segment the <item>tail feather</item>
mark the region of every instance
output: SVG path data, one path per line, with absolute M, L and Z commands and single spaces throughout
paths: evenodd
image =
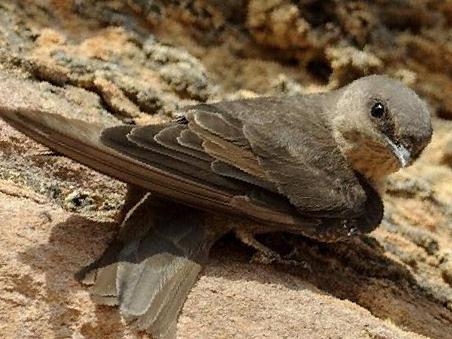
M 179 312 L 183 305 L 202 268 L 200 264 L 192 260 L 167 253 L 161 253 L 153 256 L 137 264 L 121 262 L 118 267 L 117 280 L 120 310 L 125 319 L 135 324 L 138 329 L 150 332 L 154 337 L 161 338 L 173 337 Z
M 107 266 L 99 268 L 96 272 L 92 272 L 95 276 L 95 281 L 91 282 L 94 284 L 91 290 L 91 295 L 94 302 L 101 305 L 115 306 L 119 304 L 118 295 L 116 284 L 116 278 L 118 267 L 118 263 L 114 263 Z
M 205 213 L 171 203 L 164 203 L 146 194 L 130 212 L 121 227 L 118 238 L 99 260 L 80 273 L 80 278 L 96 275 L 91 290 L 93 301 L 108 305 L 118 305 L 124 318 L 141 330 L 145 330 L 157 338 L 174 338 L 178 315 L 202 268 L 202 263 L 206 260 L 211 246 L 217 238 L 226 233 L 227 229 L 206 229 Z

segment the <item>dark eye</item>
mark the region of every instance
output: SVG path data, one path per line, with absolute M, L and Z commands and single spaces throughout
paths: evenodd
M 373 105 L 370 112 L 373 118 L 381 118 L 385 115 L 386 109 L 384 104 L 380 102 L 377 102 L 373 104 Z

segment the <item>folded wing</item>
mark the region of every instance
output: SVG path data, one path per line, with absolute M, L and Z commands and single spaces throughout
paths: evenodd
M 287 98 L 261 98 L 199 105 L 187 108 L 184 118 L 171 123 L 157 125 L 139 126 L 125 125 L 107 128 L 39 111 L 11 110 L 0 107 L 0 116 L 16 128 L 40 142 L 96 170 L 164 197 L 195 207 L 237 214 L 243 214 L 268 224 L 283 225 L 282 229 L 316 234 L 316 230 L 308 228 L 321 224 L 321 218 L 356 218 L 366 213 L 369 187 L 365 190 L 353 171 L 348 166 L 339 151 L 329 131 L 315 114 L 321 108 L 301 102 L 305 97 Z
M 154 126 L 136 127 L 127 125 L 105 128 L 101 126 L 40 111 L 24 110 L 11 110 L 0 107 L 0 117 L 20 131 L 48 147 L 98 171 L 120 180 L 143 188 L 159 196 L 168 198 L 200 209 L 246 215 L 254 219 L 277 226 L 298 229 L 301 221 L 307 226 L 318 224 L 318 220 L 300 220 L 295 211 L 284 198 L 270 193 L 250 183 L 220 175 L 211 170 L 211 162 L 216 161 L 201 148 L 203 142 L 199 143 L 197 136 L 185 128 L 178 133 L 176 139 L 181 139 L 184 153 L 164 145 L 174 141 L 167 136 L 173 134 L 178 125 L 171 124 Z M 183 146 L 189 142 L 190 147 Z

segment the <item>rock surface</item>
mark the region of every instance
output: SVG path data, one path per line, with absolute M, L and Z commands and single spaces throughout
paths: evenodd
M 430 103 L 434 117 L 434 140 L 417 164 L 388 178 L 384 223 L 370 235 L 345 244 L 323 245 L 300 237 L 290 237 L 308 267 L 262 266 L 248 263 L 253 252 L 229 236 L 215 246 L 211 260 L 185 304 L 178 325 L 179 338 L 305 338 L 413 338 L 417 337 L 450 338 L 452 327 L 452 171 L 451 159 L 452 125 L 452 1 L 292 1 L 288 0 L 178 1 L 90 1 L 1 1 L 0 7 L 0 106 L 36 106 L 60 114 L 103 124 L 157 122 L 175 117 L 179 108 L 192 103 L 270 94 L 277 95 L 315 92 L 334 88 L 362 75 L 377 72 L 397 77 L 419 92 Z M 96 306 L 90 299 L 88 291 L 75 280 L 74 273 L 100 255 L 115 234 L 114 217 L 123 200 L 124 185 L 52 153 L 0 122 L 0 244 L 0 336 L 7 338 L 57 337 L 118 338 L 147 337 L 129 327 L 114 308 Z M 267 235 L 261 240 L 278 249 L 285 234 Z

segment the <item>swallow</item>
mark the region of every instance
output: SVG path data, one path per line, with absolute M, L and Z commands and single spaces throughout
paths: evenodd
M 130 184 L 118 237 L 101 258 L 84 270 L 83 277 L 91 277 L 93 298 L 101 303 L 119 306 L 124 317 L 159 338 L 174 337 L 177 316 L 208 255 L 211 246 L 224 234 L 232 231 L 243 241 L 275 262 L 283 258 L 256 240 L 255 234 L 281 231 L 301 235 L 323 242 L 336 242 L 370 232 L 378 226 L 383 218 L 382 183 L 386 176 L 413 163 L 431 140 L 432 132 L 431 117 L 427 105 L 411 90 L 398 81 L 382 75 L 373 75 L 358 79 L 339 89 L 323 93 L 282 97 L 265 97 L 201 104 L 184 108 L 179 118 L 171 122 L 146 126 L 124 125 L 106 127 L 31 109 L 12 109 L 0 103 L 0 117 L 18 130 L 55 151 L 111 177 Z

